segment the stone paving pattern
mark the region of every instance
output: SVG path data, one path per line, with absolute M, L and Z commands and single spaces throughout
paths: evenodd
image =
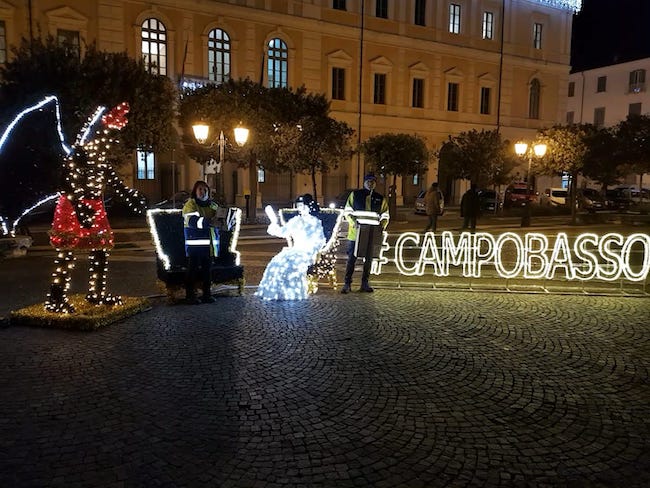
M 304 302 L 263 302 L 249 294 L 242 297 L 218 297 L 216 304 L 195 306 L 155 304 L 152 310 L 91 333 L 10 326 L 0 330 L 0 487 L 195 487 L 285 487 L 594 486 L 638 487 L 650 485 L 650 300 L 641 298 L 380 290 L 371 295 L 355 293 L 345 296 L 326 290 Z

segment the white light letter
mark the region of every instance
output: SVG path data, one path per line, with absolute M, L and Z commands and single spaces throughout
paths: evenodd
M 500 276 L 504 278 L 513 278 L 520 274 L 525 264 L 521 254 L 524 252 L 524 245 L 520 236 L 511 232 L 507 232 L 498 237 L 495 244 L 495 269 Z M 516 255 L 514 261 L 515 266 L 510 271 L 504 268 L 502 259 L 503 247 L 507 241 L 511 241 L 514 245 L 516 249 Z
M 566 271 L 565 273 L 566 279 L 571 280 L 575 279 L 575 271 L 573 266 L 569 243 L 568 242 L 568 237 L 566 233 L 559 233 L 556 238 L 551 257 L 547 275 L 548 280 L 554 278 L 556 268 L 560 267 L 564 267 Z
M 650 235 L 638 233 L 627 237 L 621 253 L 622 259 L 622 265 L 623 271 L 627 279 L 631 281 L 643 281 L 646 277 L 650 269 Z M 640 271 L 636 273 L 633 272 L 630 265 L 630 260 L 632 253 L 632 247 L 637 241 L 643 246 L 643 257 Z
M 621 273 L 622 261 L 621 255 L 614 252 L 610 248 L 612 243 L 616 243 L 619 248 L 623 245 L 623 236 L 619 234 L 610 233 L 605 235 L 600 239 L 599 246 L 599 252 L 606 263 L 599 268 L 598 278 L 605 280 L 615 280 L 619 278 Z M 606 269 L 611 267 L 611 270 Z
M 400 235 L 397 240 L 395 246 L 395 264 L 400 274 L 409 275 L 422 274 L 418 273 L 419 263 L 416 262 L 412 267 L 408 267 L 404 261 L 404 248 L 407 242 L 408 241 L 412 242 L 414 247 L 419 245 L 420 238 L 419 234 L 412 232 L 407 232 Z
M 582 266 L 576 266 L 575 269 L 577 279 L 584 280 L 590 280 L 594 278 L 598 269 L 598 258 L 594 253 L 587 249 L 587 245 L 590 244 L 594 249 L 598 249 L 598 235 L 590 233 L 586 233 L 578 236 L 574 243 L 574 252 L 577 258 L 583 261 Z
M 544 234 L 536 233 L 527 233 L 525 236 L 526 255 L 524 271 L 524 277 L 528 279 L 541 279 L 547 274 L 549 265 L 549 260 L 545 253 L 548 251 L 548 239 Z M 534 259 L 539 264 L 537 268 L 533 270 L 533 263 Z

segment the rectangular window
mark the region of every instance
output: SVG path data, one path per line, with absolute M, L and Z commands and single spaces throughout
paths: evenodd
M 451 3 L 449 7 L 449 33 L 459 34 L 460 32 L 461 8 L 462 7 L 458 4 Z
M 493 39 L 493 33 L 494 17 L 492 12 L 487 11 L 483 13 L 482 32 L 482 38 L 489 40 Z
M 262 166 L 258 166 L 257 173 L 257 182 L 260 183 L 265 183 L 265 170 Z
M 333 0 L 333 9 L 344 10 L 346 10 L 346 0 Z
M 542 29 L 543 25 L 540 23 L 534 23 L 533 26 L 533 47 L 536 49 L 542 49 Z
M 645 90 L 645 69 L 639 69 L 630 72 L 629 81 L 629 92 L 638 93 Z
M 569 124 L 569 125 L 574 123 L 574 113 L 573 111 L 569 111 L 566 115 L 566 123 Z
M 418 174 L 414 174 L 412 180 L 412 185 L 415 186 L 419 186 L 420 182 L 420 175 Z
M 374 74 L 374 96 L 373 100 L 374 104 L 386 104 L 386 74 Z
M 628 115 L 636 115 L 640 116 L 642 112 L 641 113 L 642 107 L 642 103 L 631 103 L 633 104 L 629 104 L 628 113 Z
M 341 68 L 334 67 L 332 70 L 332 99 L 337 100 L 345 100 L 345 69 Z
M 376 17 L 381 18 L 387 19 L 388 17 L 388 0 L 376 0 Z
M 413 91 L 412 96 L 412 107 L 419 108 L 423 108 L 424 104 L 423 105 L 424 95 L 424 80 L 419 78 L 414 78 L 412 87 Z
M 575 82 L 572 81 L 568 83 L 568 97 L 574 97 L 575 95 Z
M 599 107 L 594 109 L 594 125 L 597 127 L 603 127 L 605 122 L 605 107 Z
M 416 25 L 425 26 L 426 24 L 425 20 L 426 16 L 426 0 L 415 0 L 414 22 Z
M 0 21 L 0 64 L 6 63 L 7 59 L 7 48 L 6 27 L 4 21 Z
M 66 47 L 79 55 L 80 55 L 80 36 L 78 31 L 67 30 L 61 29 L 57 29 L 57 40 L 59 45 Z
M 151 180 L 155 179 L 155 157 L 153 152 L 149 151 L 141 150 L 136 150 L 137 162 L 137 179 L 142 180 Z
M 604 92 L 606 91 L 607 77 L 605 76 L 601 76 L 597 78 L 597 93 Z
M 459 83 L 448 83 L 447 111 L 458 111 L 459 91 Z
M 480 113 L 485 115 L 490 114 L 490 103 L 491 89 L 488 87 L 481 87 L 480 100 Z

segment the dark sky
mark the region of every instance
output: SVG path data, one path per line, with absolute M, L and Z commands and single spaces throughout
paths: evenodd
M 574 71 L 581 71 L 607 65 L 620 63 L 650 56 L 650 0 L 583 0 L 583 7 L 581 12 L 574 17 L 572 43 L 571 63 Z

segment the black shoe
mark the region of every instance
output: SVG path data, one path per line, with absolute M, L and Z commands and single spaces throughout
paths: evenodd
M 342 287 L 341 292 L 341 294 L 347 294 L 351 292 L 351 288 L 350 284 L 346 284 Z
M 189 296 L 185 298 L 185 303 L 191 305 L 197 305 L 201 303 L 201 302 L 198 297 L 194 296 Z
M 363 292 L 370 293 L 374 292 L 374 289 L 368 284 L 362 284 L 360 290 L 358 291 Z
M 208 295 L 203 295 L 201 298 L 201 302 L 206 304 L 215 303 L 215 299 L 212 296 Z

